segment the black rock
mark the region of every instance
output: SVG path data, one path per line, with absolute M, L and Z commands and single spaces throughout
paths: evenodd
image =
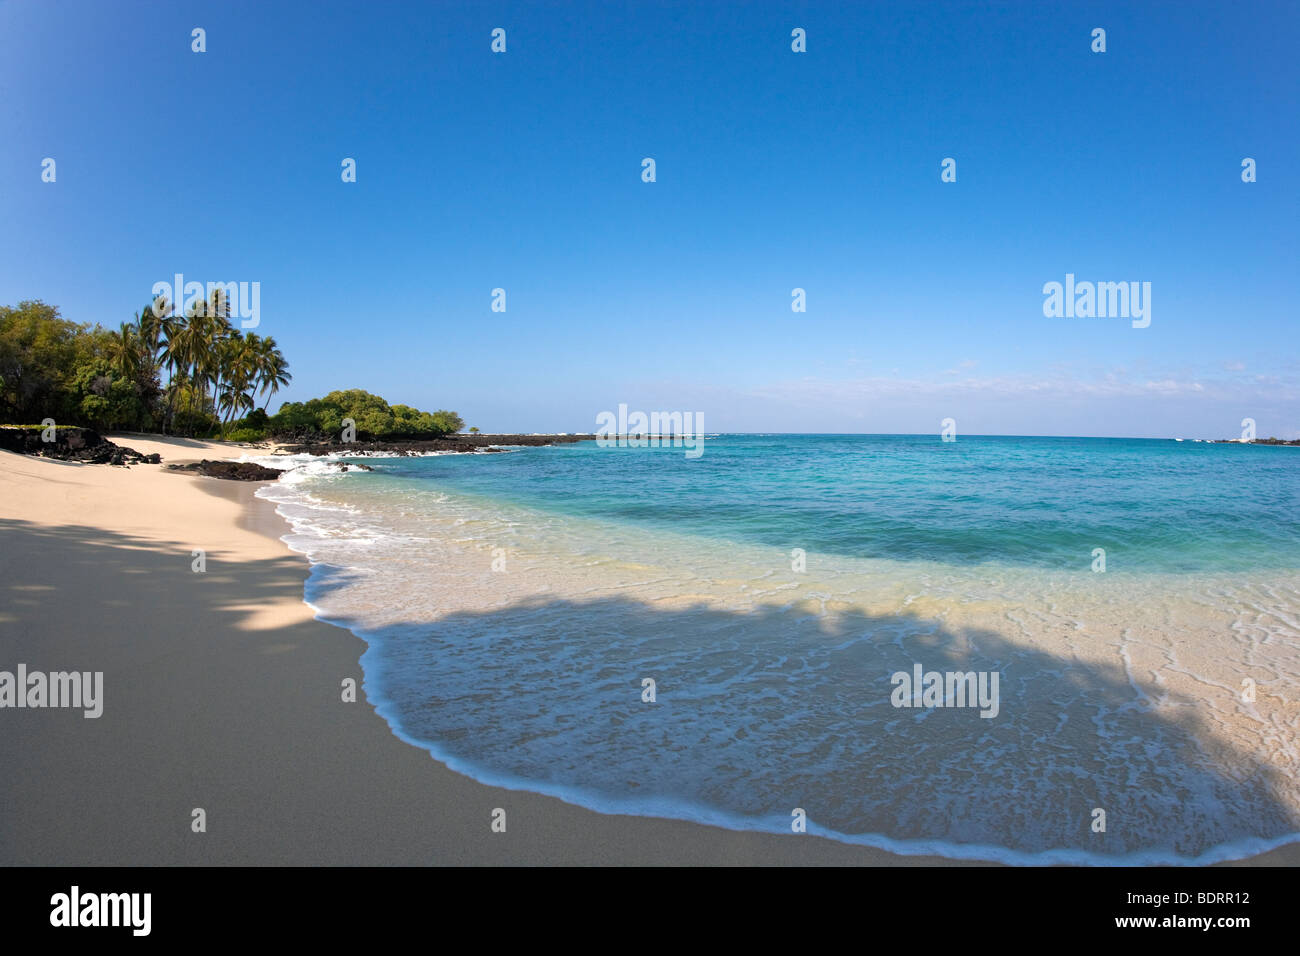
M 161 463 L 161 457 L 156 454 L 146 456 L 124 446 L 119 446 L 104 438 L 93 429 L 75 427 L 55 429 L 53 441 L 47 442 L 42 439 L 46 430 L 39 427 L 6 427 L 0 427 L 0 449 L 31 455 L 76 462 L 119 465 L 142 463 Z
M 197 473 L 205 476 L 229 480 L 248 481 L 264 481 L 277 480 L 281 474 L 281 470 L 270 468 L 251 462 L 214 461 L 205 459 L 200 462 L 168 466 L 172 470 Z
M 345 443 L 337 440 L 310 442 L 285 446 L 286 452 L 321 456 L 333 454 L 364 454 L 378 452 L 405 455 L 418 455 L 434 451 L 447 451 L 464 453 L 479 452 L 497 452 L 503 449 L 489 446 L 544 446 L 594 440 L 595 435 L 476 435 L 456 434 L 439 438 L 385 441 L 369 440 Z

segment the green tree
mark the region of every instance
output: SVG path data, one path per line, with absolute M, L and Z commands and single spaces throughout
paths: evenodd
M 283 387 L 287 386 L 292 380 L 289 365 L 280 351 L 273 337 L 260 338 L 257 354 L 256 382 L 258 390 L 267 397 L 261 410 L 265 412 L 271 398 Z
M 355 424 L 358 437 L 383 439 L 400 437 L 415 438 L 446 434 L 463 429 L 463 420 L 454 412 L 443 411 L 428 413 L 406 405 L 389 405 L 383 398 L 359 389 L 332 392 L 319 399 L 313 399 L 303 403 L 285 403 L 277 414 L 271 418 L 268 427 L 273 433 L 324 436 L 336 436 L 342 431 L 344 419 L 351 419 Z
M 134 383 L 119 371 L 112 361 L 100 356 L 80 366 L 71 383 L 71 389 L 77 400 L 77 420 L 99 430 L 108 431 L 121 427 L 134 426 L 141 420 L 144 411 L 139 393 Z
M 0 307 L 0 374 L 5 382 L 0 394 L 0 416 L 15 423 L 35 423 L 48 416 L 60 422 L 69 421 L 76 414 L 67 392 L 74 364 L 84 349 L 77 340 L 88 332 L 87 328 L 61 318 L 57 309 L 38 300 L 27 300 L 19 303 L 17 307 Z
M 432 417 L 435 425 L 435 430 L 444 434 L 454 434 L 464 429 L 464 421 L 457 413 L 445 410 L 439 410 L 432 413 Z

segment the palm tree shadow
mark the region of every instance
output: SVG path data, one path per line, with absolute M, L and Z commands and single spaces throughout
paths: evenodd
M 486 612 L 451 614 L 432 623 L 409 622 L 368 632 L 355 620 L 331 620 L 355 630 L 371 645 L 363 656 L 367 695 L 399 734 L 480 780 L 541 790 L 595 809 L 703 819 L 738 827 L 789 832 L 793 807 L 806 810 L 810 831 L 901 849 L 917 847 L 978 855 L 989 847 L 1009 849 L 1020 862 L 1131 860 L 1191 862 L 1227 845 L 1272 840 L 1300 831 L 1290 776 L 1214 735 L 1208 700 L 1179 700 L 1156 712 L 1157 689 L 1135 686 L 1121 666 L 1101 667 L 1043 653 L 986 630 L 951 631 L 927 619 L 851 612 L 832 621 L 779 607 L 739 614 L 701 605 L 664 610 L 618 596 L 587 601 L 533 600 Z M 999 674 L 997 716 L 981 717 L 979 707 L 896 708 L 891 677 L 920 663 L 925 671 Z M 318 565 L 315 580 L 328 589 L 335 570 Z M 647 700 L 645 680 L 654 680 L 654 702 Z
M 701 605 L 665 608 L 615 596 L 582 601 L 537 598 L 490 610 L 366 630 L 358 619 L 335 618 L 371 643 L 362 656 L 367 696 L 402 738 L 485 781 L 547 792 L 602 811 L 697 819 L 788 835 L 794 807 L 807 811 L 809 830 L 901 849 L 1038 861 L 1213 860 L 1215 848 L 1255 840 L 1256 851 L 1300 830 L 1291 775 L 1218 735 L 1211 716 L 1229 709 L 1224 701 L 1184 699 L 1169 709 L 1147 706 L 1156 689 L 1133 684 L 1121 667 L 1099 667 L 1025 648 L 990 630 L 953 631 L 921 618 L 851 612 L 831 619 L 770 606 L 746 615 Z M 27 711 L 8 714 L 23 730 L 0 737 L 0 766 L 16 768 L 0 785 L 0 859 L 84 859 L 84 841 L 93 837 L 108 860 L 189 859 L 164 826 L 195 788 L 233 808 L 248 787 L 247 756 L 294 727 L 287 715 L 337 678 L 333 671 L 287 685 L 284 674 L 333 667 L 316 652 L 319 624 L 261 629 L 258 608 L 303 598 L 303 561 L 295 555 L 251 561 L 212 551 L 204 574 L 192 572 L 189 541 L 172 546 L 102 529 L 0 519 L 0 666 L 101 668 L 113 696 L 102 720 L 67 723 Z M 893 707 L 891 674 L 924 670 L 998 672 L 999 714 L 983 719 L 974 708 L 913 709 Z M 372 797 L 368 790 L 337 787 L 330 727 L 322 727 L 319 741 L 296 738 L 291 747 L 266 751 L 293 777 L 297 812 L 330 813 Z M 250 798 L 225 851 L 233 861 L 256 858 L 262 846 L 304 854 L 268 807 Z M 51 790 L 39 777 L 50 760 L 100 781 L 94 788 Z M 314 596 L 340 597 L 353 572 L 316 564 L 310 581 Z M 290 652 L 297 671 L 251 668 L 247 662 Z M 250 720 L 265 728 L 246 740 L 228 730 Z M 1105 810 L 1105 832 L 1093 832 L 1096 809 Z M 81 745 L 89 729 L 102 736 L 93 749 Z

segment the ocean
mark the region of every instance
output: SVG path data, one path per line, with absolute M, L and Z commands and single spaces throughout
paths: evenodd
M 1202 863 L 1239 858 L 1300 838 L 1300 448 L 1121 439 L 835 435 L 717 435 L 696 458 L 677 448 L 598 447 L 594 442 L 476 454 L 349 458 L 374 470 L 341 470 L 309 456 L 252 459 L 293 470 L 261 491 L 293 527 L 285 541 L 312 561 L 304 596 L 320 618 L 362 636 L 365 692 L 396 735 L 454 769 L 487 783 L 544 793 L 602 812 L 679 818 L 739 829 L 811 834 L 903 852 L 1021 863 Z M 930 697 L 912 685 L 933 675 L 969 675 Z M 996 708 L 974 701 L 976 687 L 997 693 Z

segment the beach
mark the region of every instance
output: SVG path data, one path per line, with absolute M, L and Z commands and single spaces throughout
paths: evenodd
M 103 715 L 89 720 L 76 710 L 10 710 L 2 715 L 11 731 L 0 736 L 0 764 L 6 767 L 0 861 L 7 864 L 126 865 L 173 864 L 399 864 L 738 864 L 921 865 L 972 862 L 920 855 L 899 855 L 809 835 L 744 832 L 684 821 L 597 813 L 539 794 L 483 785 L 436 762 L 426 751 L 399 740 L 366 699 L 359 659 L 365 644 L 347 630 L 317 621 L 302 598 L 308 563 L 278 539 L 289 530 L 270 503 L 254 496 L 259 485 L 170 473 L 157 464 L 120 467 L 74 464 L 1 453 L 0 463 L 1 668 L 103 671 Z M 117 442 L 171 462 L 236 456 L 240 450 L 213 443 L 114 436 Z M 1293 866 L 1300 861 L 1300 847 L 1293 844 L 1234 863 Z M 356 703 L 341 700 L 347 677 L 358 684 Z M 192 832 L 194 809 L 204 810 L 207 832 Z M 505 809 L 506 832 L 492 832 L 493 813 Z M 204 551 L 205 570 L 193 571 L 195 549 Z
M 545 796 L 485 786 L 439 765 L 427 753 L 396 739 L 359 690 L 357 703 L 342 703 L 341 682 L 351 676 L 360 687 L 362 642 L 346 630 L 315 621 L 302 599 L 308 563 L 277 540 L 286 529 L 270 503 L 254 498 L 255 485 L 169 473 L 161 466 L 80 465 L 0 453 L 0 570 L 5 596 L 0 622 L 4 668 L 104 671 L 104 710 L 96 720 L 71 710 L 9 710 L 0 745 L 5 813 L 0 821 L 0 863 L 26 865 L 833 864 L 937 864 L 938 858 L 904 857 L 818 838 L 744 833 L 683 822 L 599 814 Z M 117 442 L 175 463 L 205 457 L 234 457 L 231 448 L 213 443 L 114 436 Z M 193 809 L 206 811 L 206 833 L 191 832 Z M 490 829 L 495 808 L 506 809 L 506 833 Z M 206 571 L 191 570 L 195 548 L 206 551 Z

